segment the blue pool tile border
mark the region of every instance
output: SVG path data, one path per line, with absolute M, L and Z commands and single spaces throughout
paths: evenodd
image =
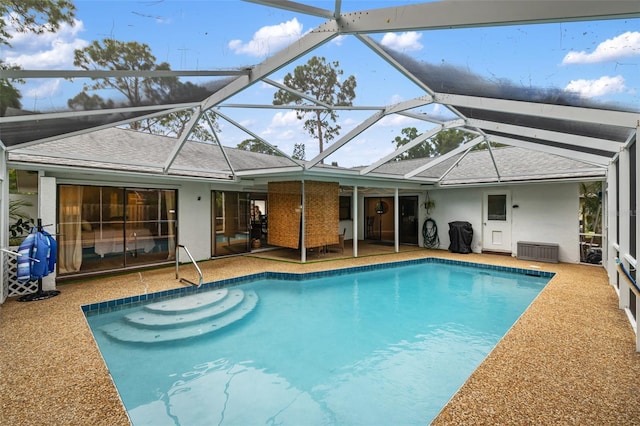
M 198 288 L 193 286 L 184 287 L 117 299 L 84 305 L 81 306 L 82 311 L 86 316 L 99 314 L 130 307 L 151 300 L 159 300 L 192 294 L 200 291 L 204 291 L 258 280 L 269 279 L 295 281 L 301 281 L 349 274 L 357 272 L 364 272 L 429 263 L 436 263 L 461 266 L 527 275 L 546 278 L 551 278 L 556 274 L 553 272 L 485 264 L 465 261 L 430 257 L 425 258 L 359 266 L 322 271 L 300 273 L 272 272 L 268 271 L 232 278 L 224 279 L 203 284 Z

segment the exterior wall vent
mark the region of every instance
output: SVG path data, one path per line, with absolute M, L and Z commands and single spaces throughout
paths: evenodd
M 558 263 L 559 251 L 559 245 L 554 243 L 529 242 L 523 241 L 517 241 L 517 259 L 554 263 Z

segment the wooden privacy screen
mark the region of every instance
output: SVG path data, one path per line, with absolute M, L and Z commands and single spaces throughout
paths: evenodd
M 306 247 L 317 247 L 332 244 L 337 244 L 339 240 L 339 184 L 335 182 L 304 181 L 305 195 L 305 243 Z
M 305 181 L 305 247 L 317 247 L 332 244 L 337 244 L 339 240 L 339 184 L 334 182 Z M 290 181 L 288 182 L 269 182 L 268 187 L 268 244 L 291 248 L 299 248 L 300 240 L 302 189 L 302 181 Z
M 298 248 L 300 239 L 301 209 L 302 182 L 298 181 L 291 182 L 268 182 L 268 244 L 284 247 L 293 248 Z

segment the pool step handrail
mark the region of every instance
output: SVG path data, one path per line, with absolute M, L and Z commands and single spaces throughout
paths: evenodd
M 203 275 L 199 267 L 193 257 L 189 251 L 186 246 L 179 244 L 177 247 L 175 259 L 176 259 L 176 279 L 178 279 L 182 282 L 188 283 L 197 287 L 201 286 L 203 282 Z M 180 265 L 179 256 L 180 248 L 184 249 L 191 262 L 194 266 L 199 276 L 199 281 L 197 284 L 185 278 L 179 278 L 179 263 Z

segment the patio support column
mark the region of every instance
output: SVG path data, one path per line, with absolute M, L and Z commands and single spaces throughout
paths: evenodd
M 620 256 L 616 247 L 619 247 L 619 242 L 617 238 L 616 233 L 619 221 L 619 217 L 617 209 L 617 198 L 618 200 L 617 189 L 619 184 L 616 178 L 616 170 L 619 169 L 619 162 L 612 162 L 608 167 L 607 177 L 606 198 L 607 202 L 606 209 L 607 213 L 606 234 L 605 232 L 607 251 L 607 256 L 602 259 L 606 259 L 606 265 L 609 278 L 609 283 L 617 289 L 618 287 L 618 273 L 615 258 Z
M 301 238 L 300 244 L 301 248 L 301 263 L 306 263 L 306 250 L 305 227 L 305 182 L 306 181 L 302 180 L 301 185 L 301 234 L 300 238 Z
M 352 202 L 352 220 L 353 218 L 352 226 L 353 244 L 352 242 L 353 248 L 353 257 L 358 257 L 358 186 L 354 185 L 353 189 Z
M 619 207 L 618 215 L 619 227 L 619 258 L 623 263 L 630 250 L 630 221 L 631 217 L 630 212 L 630 164 L 629 157 L 630 153 L 627 147 L 620 152 L 618 164 L 619 177 L 618 181 Z M 630 300 L 629 291 L 629 285 L 624 277 L 620 280 L 619 299 L 619 309 L 628 309 Z
M 635 159 L 634 163 L 635 167 L 635 182 L 632 183 L 635 188 L 635 205 L 632 206 L 634 210 L 633 214 L 630 218 L 630 220 L 635 220 L 635 235 L 631 235 L 630 238 L 635 239 L 633 245 L 634 249 L 634 253 L 632 253 L 635 263 L 633 266 L 636 271 L 635 280 L 637 284 L 638 280 L 637 268 L 638 262 L 638 244 L 640 240 L 640 215 L 638 215 L 638 204 L 640 200 L 640 185 L 638 185 L 638 173 L 637 168 L 640 163 L 640 150 L 638 144 L 639 139 L 638 134 L 640 130 L 640 124 L 636 127 L 635 140 Z M 640 352 L 640 327 L 638 327 L 640 316 L 640 301 L 637 297 L 635 303 L 636 310 L 635 314 L 636 324 L 636 352 Z
M 397 186 L 394 191 L 394 249 L 395 253 L 399 253 L 399 191 Z
M 0 142 L 0 176 L 2 176 L 0 183 L 0 247 L 8 247 L 9 239 L 8 231 L 9 227 L 9 177 L 8 169 L 6 163 L 7 153 L 2 144 Z M 8 278 L 4 275 L 9 273 L 5 266 L 7 263 L 4 258 L 9 255 L 0 251 L 0 304 L 2 304 L 8 296 Z

